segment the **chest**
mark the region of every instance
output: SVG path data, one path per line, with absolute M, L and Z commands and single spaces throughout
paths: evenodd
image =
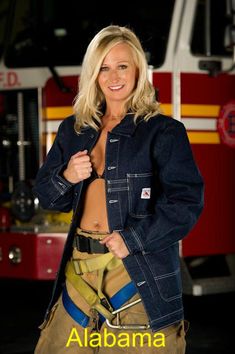
M 108 133 L 111 129 L 110 127 L 108 128 L 103 128 L 94 146 L 91 151 L 90 156 L 92 165 L 98 174 L 102 174 L 104 170 L 105 164 L 106 144 Z
M 88 150 L 92 165 L 96 170 L 99 175 L 103 175 L 104 169 L 107 169 L 106 178 L 125 178 L 124 176 L 128 173 L 137 173 L 148 172 L 152 169 L 152 165 L 156 163 L 155 156 L 153 156 L 153 148 L 156 143 L 152 130 L 136 129 L 135 134 L 130 135 L 126 134 L 117 134 L 114 129 L 100 131 L 99 133 L 89 129 L 74 140 L 70 139 L 65 140 L 68 144 L 70 148 L 65 150 L 70 153 L 75 153 L 80 150 Z M 162 154 L 159 150 L 157 154 Z

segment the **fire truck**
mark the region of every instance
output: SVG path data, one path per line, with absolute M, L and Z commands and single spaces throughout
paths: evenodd
M 63 119 L 73 113 L 72 106 L 77 90 L 77 85 L 83 57 L 86 47 L 91 39 L 102 27 L 112 24 L 127 26 L 133 29 L 141 40 L 149 63 L 149 74 L 156 91 L 163 113 L 183 122 L 186 128 L 194 156 L 205 182 L 205 208 L 197 224 L 180 245 L 183 287 L 186 294 L 199 295 L 235 291 L 235 231 L 234 226 L 235 182 L 235 2 L 231 0 L 178 0 L 152 1 L 134 6 L 120 0 L 114 12 L 108 2 L 84 3 L 82 11 L 78 1 L 70 1 L 67 7 L 64 1 L 54 0 L 28 0 L 22 1 L 2 0 L 0 4 L 0 197 L 0 277 L 37 280 L 53 280 L 57 271 L 72 214 L 43 210 L 31 191 L 36 174 L 52 144 L 59 125 Z

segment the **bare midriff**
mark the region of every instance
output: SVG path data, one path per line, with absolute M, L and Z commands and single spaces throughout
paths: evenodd
M 106 203 L 105 180 L 104 178 L 97 178 L 88 185 L 85 192 L 83 209 L 82 212 L 82 216 L 80 222 L 80 228 L 87 231 L 108 232 L 109 230 Z M 107 130 L 103 129 L 97 142 L 90 155 L 92 166 L 100 177 L 103 173 L 105 168 L 105 148 L 107 136 Z
M 90 183 L 87 188 L 85 197 L 83 210 L 82 217 L 80 223 L 80 227 L 84 230 L 90 231 L 105 232 L 109 231 L 108 223 L 107 218 L 106 199 L 105 192 L 105 180 L 100 178 Z

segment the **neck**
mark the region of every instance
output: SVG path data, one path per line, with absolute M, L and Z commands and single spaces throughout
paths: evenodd
M 104 118 L 109 121 L 120 121 L 124 118 L 125 114 L 126 113 L 121 112 L 123 113 L 119 112 L 106 112 L 103 117 Z
M 104 115 L 108 120 L 121 120 L 125 115 L 125 110 L 123 105 L 118 102 L 112 102 L 112 104 L 109 103 L 111 102 L 107 102 L 106 111 Z

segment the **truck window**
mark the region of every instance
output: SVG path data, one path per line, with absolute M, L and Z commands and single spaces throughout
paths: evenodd
M 49 64 L 55 66 L 62 66 L 77 65 L 81 64 L 85 50 L 89 42 L 95 34 L 103 27 L 112 24 L 127 26 L 133 29 L 140 38 L 145 49 L 149 64 L 159 68 L 164 62 L 170 26 L 174 4 L 174 0 L 165 0 L 164 3 L 157 1 L 153 1 L 143 2 L 135 6 L 131 2 L 123 1 L 111 5 L 109 1 L 95 2 L 83 2 L 83 7 L 81 10 L 81 2 L 75 0 L 71 0 L 68 4 L 63 0 L 26 0 L 24 1 L 15 1 L 15 9 L 12 24 L 11 26 L 12 30 L 5 59 L 5 64 L 10 68 L 25 67 L 46 66 Z
M 4 48 L 4 43 L 7 33 L 7 19 L 9 6 L 9 2 L 3 1 L 1 1 L 0 4 L 0 57 L 2 56 Z
M 226 1 L 222 0 L 199 0 L 197 4 L 196 13 L 192 36 L 191 46 L 191 50 L 194 55 L 209 56 L 228 56 L 232 54 L 225 48 L 224 43 L 225 29 L 227 25 L 231 24 L 231 20 L 226 14 Z M 209 23 L 208 21 L 208 17 L 209 15 Z

